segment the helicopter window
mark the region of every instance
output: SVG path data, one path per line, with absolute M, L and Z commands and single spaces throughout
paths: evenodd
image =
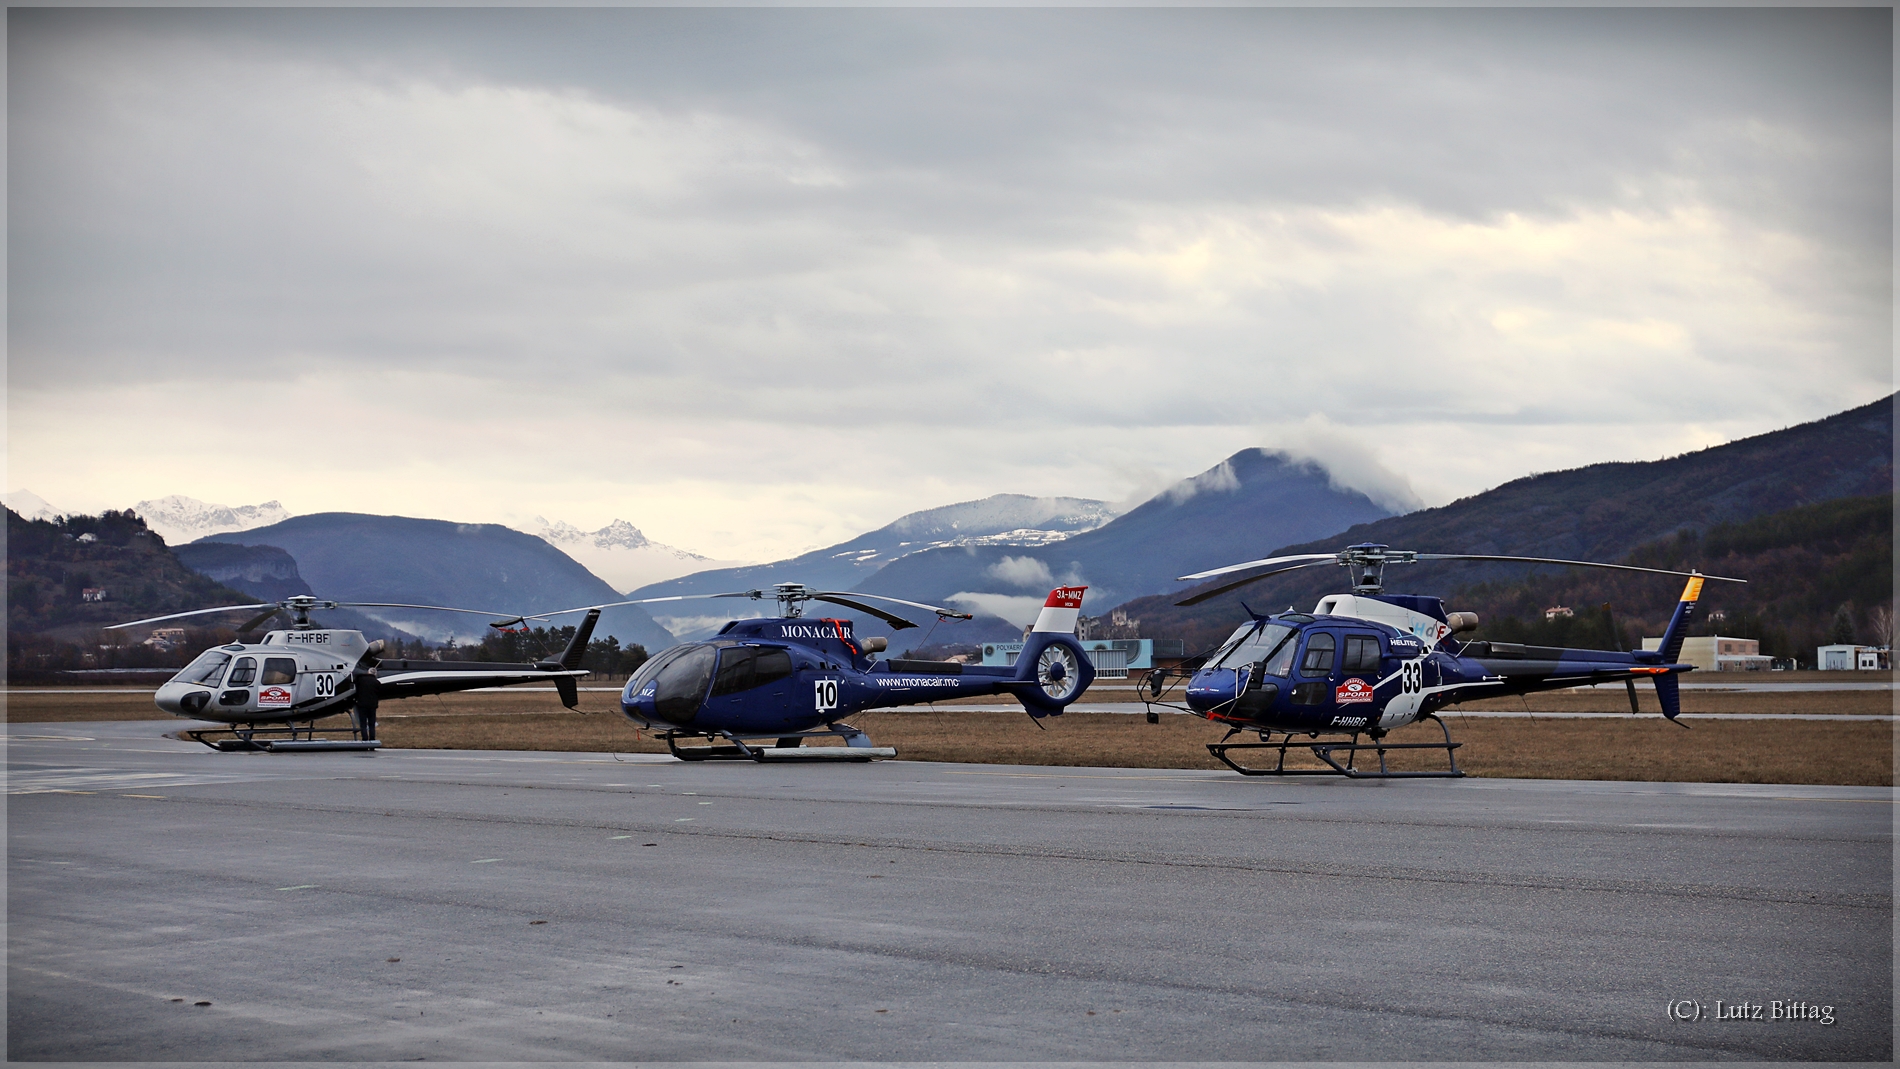
M 712 696 L 716 697 L 748 690 L 788 676 L 792 673 L 791 658 L 787 651 L 780 649 L 763 649 L 756 647 L 728 647 L 721 650 L 718 670 L 713 685 Z
M 630 692 L 638 693 L 646 682 L 651 681 L 670 662 L 686 651 L 686 646 L 675 646 L 648 659 L 638 670 L 629 681 Z
M 1252 624 L 1244 625 L 1231 636 L 1218 657 L 1212 662 L 1214 667 L 1236 668 L 1244 664 L 1257 662 L 1270 656 L 1294 630 L 1274 622 L 1261 626 Z M 1294 644 L 1289 642 L 1286 647 L 1291 648 Z
M 297 667 L 295 658 L 265 658 L 262 676 L 260 683 L 265 686 L 278 685 L 289 685 L 295 682 Z
M 793 671 L 792 659 L 788 651 L 781 649 L 761 649 L 755 663 L 755 685 L 763 685 L 792 675 Z
M 1301 674 L 1307 676 L 1324 676 L 1330 673 L 1333 665 L 1336 643 L 1332 635 L 1326 632 L 1315 632 L 1308 640 L 1305 652 L 1300 665 Z
M 1345 653 L 1343 669 L 1347 674 L 1362 673 L 1376 673 L 1380 666 L 1380 644 L 1377 636 L 1350 634 L 1345 639 Z
M 238 659 L 230 674 L 229 679 L 226 685 L 233 688 L 250 686 L 255 679 L 256 671 L 256 663 L 254 658 L 246 656 Z
M 695 645 L 687 648 L 666 663 L 655 675 L 655 713 L 662 718 L 675 723 L 682 723 L 692 719 L 706 694 L 713 672 L 718 649 L 709 645 Z
M 1288 637 L 1263 667 L 1261 675 L 1284 678 L 1292 675 L 1292 665 L 1299 645 Z
M 225 668 L 232 659 L 226 654 L 208 650 L 174 677 L 176 681 L 214 687 L 222 676 Z

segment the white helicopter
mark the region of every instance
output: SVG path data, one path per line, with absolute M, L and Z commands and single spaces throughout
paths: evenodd
M 383 641 L 368 641 L 361 631 L 317 628 L 308 617 L 313 610 L 345 608 L 406 608 L 466 613 L 498 619 L 489 626 L 504 628 L 524 623 L 524 617 L 448 607 L 381 603 L 341 603 L 299 594 L 279 602 L 205 609 L 112 625 L 114 630 L 222 612 L 265 610 L 238 628 L 239 633 L 252 631 L 280 613 L 289 614 L 291 627 L 268 632 L 260 643 L 232 643 L 207 649 L 156 691 L 157 707 L 179 717 L 223 723 L 225 727 L 183 731 L 183 735 L 220 751 L 374 750 L 381 746 L 375 735 L 380 701 L 520 683 L 552 682 L 566 708 L 577 707 L 581 660 L 600 614 L 598 609 L 589 610 L 565 649 L 556 658 L 529 663 L 380 659 Z M 314 721 L 346 711 L 352 716 L 347 738 L 322 738 Z

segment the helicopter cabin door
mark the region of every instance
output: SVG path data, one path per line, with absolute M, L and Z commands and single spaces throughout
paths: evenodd
M 1342 635 L 1342 646 L 1333 682 L 1334 708 L 1333 726 L 1345 728 L 1363 728 L 1377 723 L 1379 716 L 1376 707 L 1375 692 L 1382 663 L 1382 641 L 1376 633 L 1348 631 Z
M 1295 710 L 1304 714 L 1307 721 L 1321 726 L 1351 730 L 1367 727 L 1377 721 L 1374 696 L 1382 654 L 1380 636 L 1370 632 L 1311 631 L 1297 663 L 1292 699 Z
M 260 712 L 287 711 L 295 704 L 298 669 L 298 661 L 292 657 L 265 657 L 258 680 L 255 701 Z
M 790 653 L 782 648 L 738 645 L 720 648 L 717 668 L 706 707 L 716 722 L 745 725 L 747 729 L 775 729 L 788 719 L 794 669 Z
M 243 709 L 251 705 L 253 689 L 256 683 L 257 661 L 255 657 L 246 655 L 237 658 L 219 694 L 218 707 Z
M 1305 635 L 1303 648 L 1295 665 L 1291 701 L 1294 711 L 1308 721 L 1321 725 L 1329 724 L 1333 705 L 1333 689 L 1332 678 L 1337 660 L 1338 637 L 1330 631 L 1312 630 Z

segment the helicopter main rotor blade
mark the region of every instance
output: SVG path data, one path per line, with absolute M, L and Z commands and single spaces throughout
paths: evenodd
M 1260 572 L 1193 595 L 1174 604 L 1178 606 L 1191 606 L 1257 581 L 1271 576 L 1320 564 L 1334 562 L 1336 558 L 1331 555 L 1325 555 L 1322 559 L 1287 565 Z
M 185 612 L 106 626 L 101 630 L 121 629 L 170 620 L 223 612 L 269 608 L 274 611 L 279 607 L 274 604 L 252 604 L 219 607 Z
M 974 619 L 974 615 L 940 607 L 887 596 L 851 591 L 838 592 L 824 591 L 813 593 L 813 597 L 824 599 L 834 599 L 840 597 L 848 597 L 856 599 L 868 598 L 911 607 L 931 612 L 944 618 L 969 620 Z
M 639 605 L 702 599 L 725 598 L 749 598 L 757 600 L 770 596 L 759 590 L 701 594 L 677 595 L 642 599 L 631 599 L 521 615 L 520 620 L 545 620 L 555 616 L 628 605 Z
M 898 630 L 917 627 L 915 623 L 875 607 L 840 597 L 828 595 L 813 595 L 811 599 L 843 606 L 875 616 Z
M 1326 561 L 1339 561 L 1343 563 L 1343 557 L 1339 554 L 1299 554 L 1287 556 L 1268 558 L 1217 568 L 1178 577 L 1176 581 L 1199 581 L 1239 571 L 1297 561 L 1315 563 Z M 1276 567 L 1275 571 L 1290 570 Z M 1263 575 L 1272 573 L 1266 571 Z
M 282 610 L 278 607 L 273 607 L 247 621 L 236 628 L 239 634 L 256 630 L 258 627 L 279 614 Z
M 511 622 L 522 618 L 519 614 L 441 606 L 400 603 L 336 603 L 336 607 L 377 607 L 400 608 L 453 612 L 507 619 Z M 527 618 L 536 618 L 530 614 Z
M 1542 563 L 1621 570 L 1686 577 L 1699 577 L 1703 579 L 1744 583 L 1748 580 L 1699 573 L 1594 562 L 1560 559 L 1497 555 L 1448 554 L 1418 553 L 1414 555 L 1414 560 L 1463 560 Z

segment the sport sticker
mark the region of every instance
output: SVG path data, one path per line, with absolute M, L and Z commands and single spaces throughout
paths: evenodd
M 257 703 L 260 708 L 277 707 L 290 707 L 292 703 L 292 692 L 289 688 L 274 685 L 261 687 L 257 694 Z
M 1371 703 L 1374 699 L 1374 688 L 1363 680 L 1358 678 L 1350 678 L 1336 688 L 1335 699 L 1337 705 L 1360 703 Z

